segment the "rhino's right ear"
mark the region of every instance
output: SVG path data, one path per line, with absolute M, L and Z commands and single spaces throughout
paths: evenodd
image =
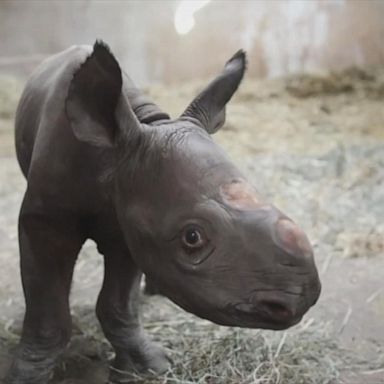
M 231 98 L 237 89 L 243 78 L 246 68 L 246 53 L 240 49 L 226 64 L 223 71 L 192 101 L 181 117 L 186 118 L 192 118 L 198 121 L 200 125 L 210 133 L 214 133 L 225 123 L 225 107 L 227 103 Z
M 67 97 L 65 103 L 65 110 L 75 135 L 80 141 L 87 142 L 94 145 L 104 147 L 109 147 L 113 146 L 119 129 L 135 128 L 139 123 L 122 92 L 122 75 L 120 67 L 117 61 L 110 51 L 106 44 L 100 41 L 96 41 L 91 54 L 81 66 L 76 71 L 70 84 Z M 120 127 L 119 120 L 123 120 L 127 123 Z M 124 114 L 123 118 L 119 115 Z

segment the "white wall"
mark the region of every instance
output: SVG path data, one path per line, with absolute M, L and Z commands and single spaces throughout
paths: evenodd
M 195 14 L 195 27 L 186 35 L 178 35 L 174 26 L 175 11 L 180 4 L 180 0 L 107 1 L 85 0 L 60 1 L 32 0 L 1 0 L 0 5 L 0 71 L 29 72 L 44 55 L 56 52 L 76 43 L 91 43 L 97 38 L 102 38 L 108 43 L 132 76 L 140 84 L 145 85 L 154 81 L 175 82 L 208 76 L 216 71 L 231 54 L 240 48 L 248 49 L 250 60 L 249 72 L 252 76 L 269 77 L 304 71 L 324 71 L 343 68 L 353 65 L 384 65 L 384 1 L 310 0 L 273 1 L 266 0 L 234 1 L 212 0 Z

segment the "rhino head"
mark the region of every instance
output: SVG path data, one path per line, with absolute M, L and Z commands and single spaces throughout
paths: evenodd
M 122 86 L 123 82 L 119 64 L 104 44 L 96 42 L 93 52 L 76 73 L 70 87 L 66 107 L 76 137 L 80 140 L 100 147 L 109 154 L 113 178 L 110 191 L 124 236 L 135 261 L 162 293 L 184 309 L 218 324 L 254 328 L 283 329 L 296 324 L 319 297 L 320 284 L 311 246 L 304 232 L 289 218 L 273 205 L 264 200 L 211 137 L 224 123 L 226 105 L 240 84 L 246 68 L 246 55 L 240 50 L 226 64 L 222 72 L 194 99 L 180 117 L 174 120 L 164 118 L 148 124 L 141 123 L 133 111 Z

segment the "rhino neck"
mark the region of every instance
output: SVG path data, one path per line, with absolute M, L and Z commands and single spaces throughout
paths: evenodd
M 160 120 L 169 120 L 170 116 L 159 108 L 148 96 L 144 95 L 142 91 L 138 89 L 128 75 L 124 74 L 124 80 L 123 91 L 127 97 L 134 112 L 141 123 L 150 124 Z

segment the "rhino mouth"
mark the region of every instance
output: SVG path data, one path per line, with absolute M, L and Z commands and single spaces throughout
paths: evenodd
M 285 308 L 276 305 L 273 312 L 265 310 L 256 309 L 248 304 L 238 304 L 233 307 L 231 312 L 233 317 L 240 327 L 259 328 L 263 329 L 282 330 L 291 327 L 299 323 L 303 316 L 296 316 L 289 314 Z

